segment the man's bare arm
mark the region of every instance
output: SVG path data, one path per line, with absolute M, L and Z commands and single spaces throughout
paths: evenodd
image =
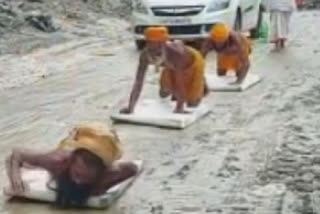
M 212 41 L 210 39 L 206 39 L 203 43 L 201 49 L 201 53 L 204 58 L 206 58 L 207 54 L 213 49 Z
M 124 109 L 121 110 L 121 113 L 132 113 L 134 109 L 141 92 L 143 85 L 143 83 L 145 76 L 146 71 L 149 64 L 148 56 L 146 51 L 144 51 L 140 56 L 138 68 L 136 75 L 135 82 L 132 90 L 131 93 L 128 107 Z
M 15 149 L 12 153 L 6 160 L 6 170 L 12 186 L 13 190 L 17 192 L 23 192 L 24 188 L 21 176 L 21 169 L 24 164 L 27 164 L 32 166 L 37 167 L 43 168 L 49 171 L 53 174 L 57 173 L 59 169 L 64 164 L 58 164 L 63 162 L 65 159 L 64 155 L 60 154 L 56 152 L 42 153 L 36 153 L 31 151 L 21 150 Z
M 176 108 L 175 108 L 174 112 L 177 113 L 184 113 L 184 104 L 186 100 L 186 93 L 185 88 L 184 81 L 183 77 L 185 72 L 182 70 L 175 70 L 174 79 L 173 79 L 175 87 L 174 94 L 174 95 L 177 100 Z

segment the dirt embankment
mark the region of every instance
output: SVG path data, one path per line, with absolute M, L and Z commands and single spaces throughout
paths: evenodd
M 59 43 L 74 39 L 86 37 L 99 37 L 107 39 L 111 42 L 123 40 L 122 35 L 129 36 L 129 26 L 126 20 L 130 14 L 131 8 L 129 0 L 109 0 L 105 1 L 97 0 L 84 0 L 80 1 L 64 0 L 57 0 L 53 1 L 47 0 L 23 0 L 19 1 L 7 0 L 0 0 L 0 54 L 21 53 L 29 52 L 40 47 L 47 47 Z

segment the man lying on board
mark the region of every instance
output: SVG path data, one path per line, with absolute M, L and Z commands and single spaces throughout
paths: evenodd
M 22 195 L 25 190 L 21 174 L 21 168 L 25 166 L 29 166 L 46 169 L 51 174 L 52 178 L 56 183 L 56 206 L 61 207 L 80 206 L 85 204 L 90 196 L 103 194 L 111 187 L 137 174 L 138 169 L 135 163 L 119 161 L 122 155 L 120 147 L 120 143 L 116 133 L 103 124 L 97 123 L 85 123 L 75 127 L 68 137 L 61 141 L 57 149 L 47 152 L 35 152 L 31 150 L 28 151 L 23 149 L 15 150 L 12 153 L 6 160 L 6 170 L 12 186 L 13 194 L 18 195 Z

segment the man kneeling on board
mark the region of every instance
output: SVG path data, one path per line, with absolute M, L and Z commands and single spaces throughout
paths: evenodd
M 14 150 L 10 156 L 6 159 L 6 168 L 12 187 L 13 192 L 22 195 L 26 188 L 23 183 L 21 173 L 21 167 L 25 166 L 34 167 L 38 167 L 46 169 L 51 175 L 53 180 L 56 181 L 57 187 L 56 205 L 59 207 L 80 206 L 85 205 L 89 197 L 93 195 L 99 195 L 105 193 L 108 189 L 132 176 L 136 175 L 138 170 L 135 164 L 130 162 L 122 162 L 118 161 L 122 154 L 119 143 L 119 140 L 115 132 L 102 124 L 93 122 L 78 125 L 60 144 L 56 150 L 49 152 L 38 153 L 24 150 Z
M 229 70 L 233 70 L 236 74 L 237 79 L 235 83 L 240 85 L 244 80 L 248 72 L 250 65 L 249 56 L 251 52 L 251 44 L 249 40 L 245 36 L 240 33 L 233 31 L 225 24 L 221 23 L 217 23 L 211 30 L 209 38 L 204 41 L 201 52 L 205 58 L 209 51 L 214 50 L 217 52 L 217 76 L 225 76 Z
M 177 113 L 184 113 L 184 104 L 186 103 L 188 107 L 197 107 L 200 103 L 202 99 L 208 91 L 206 86 L 204 74 L 204 60 L 200 53 L 192 48 L 184 45 L 182 41 L 168 41 L 168 30 L 164 27 L 148 27 L 145 32 L 145 37 L 147 42 L 146 47 L 141 53 L 137 72 L 134 85 L 132 90 L 128 107 L 121 110 L 120 113 L 132 113 L 134 109 L 141 92 L 145 75 L 148 65 L 152 64 L 155 65 L 158 71 L 160 65 L 164 67 L 161 74 L 160 83 L 160 97 L 164 98 L 172 95 L 172 100 L 176 100 L 177 102 L 174 112 Z

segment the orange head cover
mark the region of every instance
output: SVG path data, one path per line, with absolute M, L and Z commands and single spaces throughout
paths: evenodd
M 230 34 L 230 29 L 227 25 L 222 23 L 217 23 L 219 24 L 214 25 L 211 30 L 210 32 L 210 36 L 213 41 L 220 43 L 226 42 Z
M 169 36 L 168 29 L 165 27 L 149 27 L 145 30 L 144 34 L 147 41 L 154 41 L 163 42 L 168 40 Z
M 98 157 L 106 164 L 108 164 L 115 160 L 120 159 L 122 155 L 122 151 L 120 147 L 120 141 L 116 133 L 111 129 L 107 126 L 101 123 L 95 122 L 84 123 L 80 124 L 75 127 L 75 136 L 70 136 L 64 140 L 60 144 L 60 149 L 85 149 L 92 153 Z

